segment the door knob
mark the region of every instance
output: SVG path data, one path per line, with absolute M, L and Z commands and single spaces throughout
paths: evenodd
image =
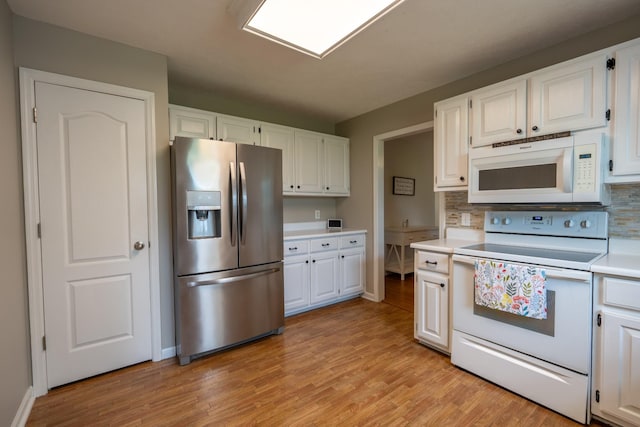
M 144 243 L 140 241 L 136 241 L 133 246 L 135 250 L 139 250 L 137 251 L 144 249 L 145 245 Z

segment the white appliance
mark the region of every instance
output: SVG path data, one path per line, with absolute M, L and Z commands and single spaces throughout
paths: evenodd
M 573 419 L 581 423 L 589 422 L 593 277 L 590 268 L 591 264 L 607 252 L 607 212 L 529 211 L 502 211 L 485 213 L 485 243 L 455 249 L 453 257 L 453 312 L 452 363 Z M 546 275 L 547 319 L 537 319 L 488 308 L 476 303 L 474 297 L 475 262 L 481 260 L 542 268 Z
M 469 183 L 468 202 L 473 203 L 585 203 L 606 205 L 610 203 L 610 191 L 604 183 L 606 148 L 603 133 L 584 133 L 566 137 L 525 143 L 519 141 L 506 145 L 498 143 L 491 146 L 471 149 L 469 155 Z

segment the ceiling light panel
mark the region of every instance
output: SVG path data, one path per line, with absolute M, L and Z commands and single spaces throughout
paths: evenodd
M 242 29 L 246 30 L 319 58 L 323 57 L 386 13 L 402 2 L 402 0 L 264 0 Z

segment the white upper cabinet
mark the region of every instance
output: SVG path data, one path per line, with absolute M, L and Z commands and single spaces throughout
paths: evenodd
M 526 136 L 527 100 L 527 80 L 523 79 L 495 85 L 473 93 L 471 97 L 471 121 L 472 125 L 471 134 L 471 146 L 476 147 L 488 145 L 497 142 L 519 139 Z
M 261 124 L 261 145 L 282 150 L 283 192 L 286 194 L 294 191 L 294 129 L 289 127 L 271 124 Z
M 530 78 L 529 127 L 528 132 L 529 136 L 533 136 L 565 131 L 573 131 L 606 126 L 606 114 L 607 59 L 605 53 L 599 53 L 594 55 L 588 55 L 578 60 L 572 61 L 548 68 L 532 74 Z
M 475 148 L 495 143 L 568 131 L 574 131 L 607 126 L 606 114 L 607 60 L 605 53 L 599 53 L 543 69 L 521 78 L 513 79 L 471 92 L 471 147 Z
M 615 52 L 615 68 L 614 105 L 612 115 L 612 143 L 611 182 L 640 182 L 640 43 L 636 42 Z
M 468 167 L 467 163 L 468 145 L 468 110 L 469 98 L 467 94 L 436 103 L 434 107 L 435 120 L 434 139 L 434 150 L 435 172 L 434 191 L 466 190 L 467 186 Z
M 343 137 L 323 135 L 324 151 L 324 191 L 327 194 L 344 195 L 349 195 L 350 190 L 349 165 L 349 140 Z
M 324 175 L 324 155 L 322 135 L 318 133 L 300 130 L 294 130 L 295 148 L 295 191 L 305 193 L 323 193 Z
M 206 111 L 185 107 L 173 106 L 172 104 L 169 109 L 170 123 L 170 140 L 173 141 L 176 136 L 182 136 L 194 138 L 216 139 L 216 114 Z
M 217 139 L 219 140 L 254 145 L 260 145 L 260 123 L 252 120 L 236 117 L 224 115 L 217 115 Z

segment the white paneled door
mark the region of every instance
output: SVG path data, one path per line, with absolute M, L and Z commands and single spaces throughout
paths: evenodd
M 145 147 L 145 106 L 142 100 L 45 83 L 36 82 L 38 182 L 39 186 L 47 382 L 49 388 L 132 364 L 151 359 L 151 331 L 146 158 Z

